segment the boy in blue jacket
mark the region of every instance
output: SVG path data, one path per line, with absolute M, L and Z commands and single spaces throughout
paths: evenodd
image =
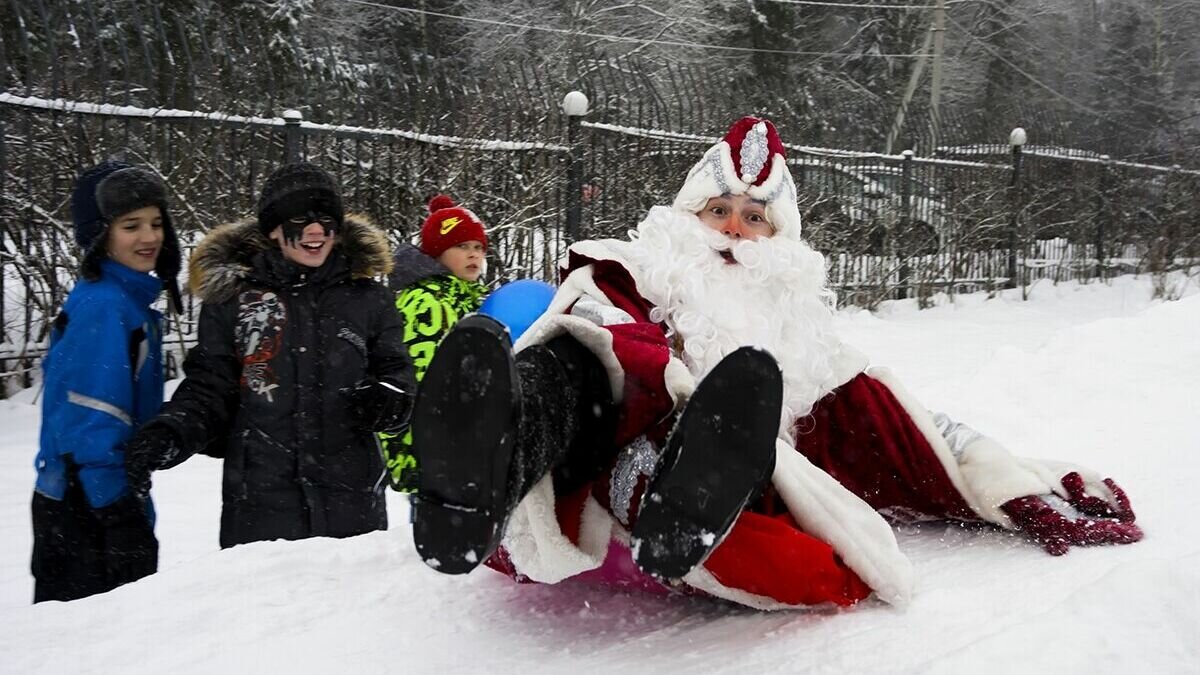
M 49 353 L 43 361 L 44 383 L 43 411 L 32 512 L 34 540 L 31 570 L 35 579 L 34 602 L 76 599 L 103 592 L 156 572 L 158 544 L 153 532 L 154 512 L 149 497 L 131 490 L 126 479 L 123 447 L 137 427 L 158 413 L 163 401 L 161 314 L 150 307 L 166 286 L 171 311 L 178 311 L 180 301 L 176 278 L 180 268 L 180 251 L 168 213 L 165 187 L 155 175 L 140 168 L 109 160 L 85 172 L 77 181 L 71 202 L 76 240 L 84 251 L 80 282 L 73 288 L 53 326 Z

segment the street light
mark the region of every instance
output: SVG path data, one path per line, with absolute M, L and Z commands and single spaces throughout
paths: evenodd
M 564 97 L 562 103 L 563 112 L 569 117 L 582 117 L 587 115 L 589 103 L 587 96 L 582 92 L 575 90 L 567 93 Z
M 1020 189 L 1022 154 L 1022 147 L 1027 141 L 1027 132 L 1021 127 L 1016 127 L 1010 132 L 1009 141 L 1011 148 L 1013 164 L 1013 171 L 1010 186 L 1010 203 L 1011 215 L 1009 235 L 1009 248 L 1007 266 L 1009 280 L 1007 286 L 1014 289 L 1018 283 L 1017 252 L 1021 205 L 1020 200 Z
M 583 163 L 580 130 L 582 119 L 588 112 L 589 101 L 585 94 L 576 90 L 567 93 L 562 100 L 562 109 L 567 118 L 566 129 L 568 150 L 567 183 L 566 236 L 569 245 L 578 239 L 582 217 Z

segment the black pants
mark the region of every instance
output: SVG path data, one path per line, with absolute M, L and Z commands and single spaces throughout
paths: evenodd
M 33 496 L 31 508 L 34 540 L 31 564 L 31 570 L 35 580 L 34 603 L 52 600 L 67 601 L 113 590 L 118 584 L 107 579 L 105 563 L 104 528 L 88 504 L 81 485 L 72 475 L 63 500 L 55 500 L 37 492 Z
M 606 370 L 598 358 L 573 337 L 564 335 L 554 338 L 544 345 L 531 346 L 515 356 L 520 383 L 522 415 L 514 455 L 512 481 L 509 494 L 512 507 L 551 469 L 557 494 L 568 494 L 585 485 L 603 472 L 615 452 L 613 444 L 617 415 Z

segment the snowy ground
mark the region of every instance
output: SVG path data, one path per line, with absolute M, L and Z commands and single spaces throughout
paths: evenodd
M 201 457 L 155 478 L 162 557 L 161 573 L 111 593 L 68 604 L 30 605 L 28 509 L 38 414 L 27 402 L 0 402 L 0 672 L 240 673 L 412 672 L 816 672 L 993 673 L 1200 673 L 1200 292 L 1171 303 L 1151 302 L 1149 281 L 1121 277 L 1110 284 L 1037 286 L 1028 302 L 963 295 L 951 305 L 920 312 L 904 302 L 875 313 L 844 312 L 838 320 L 845 338 L 889 366 L 928 404 L 987 431 L 1020 454 L 1079 461 L 1114 477 L 1128 490 L 1147 535 L 1135 546 L 1077 550 L 1055 559 L 1022 540 L 989 530 L 966 530 L 938 524 L 903 528 L 900 543 L 915 564 L 918 580 L 914 601 L 904 612 L 873 601 L 847 611 L 758 613 L 705 600 L 624 594 L 585 585 L 519 586 L 485 569 L 464 578 L 443 577 L 424 567 L 413 552 L 404 501 L 391 502 L 392 530 L 352 539 L 258 544 L 218 551 L 219 464 Z

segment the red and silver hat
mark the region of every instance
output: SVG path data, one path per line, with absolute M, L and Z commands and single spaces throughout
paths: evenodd
M 795 184 L 786 163 L 786 152 L 773 124 L 768 120 L 747 116 L 735 122 L 721 141 L 711 147 L 689 173 L 687 179 L 675 198 L 672 207 L 695 214 L 703 208 L 708 199 L 726 194 L 736 195 L 744 193 L 764 203 L 767 218 L 781 236 L 798 239 L 801 233 L 801 218 L 798 208 Z

